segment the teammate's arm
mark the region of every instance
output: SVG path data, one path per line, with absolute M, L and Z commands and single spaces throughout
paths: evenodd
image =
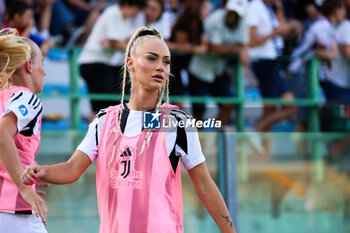
M 22 173 L 21 179 L 23 183 L 29 183 L 39 178 L 44 181 L 55 184 L 63 184 L 72 183 L 78 180 L 79 178 L 88 167 L 91 163 L 90 158 L 83 152 L 77 149 L 69 160 L 65 162 L 52 165 L 41 166 L 37 164 L 33 164 L 26 167 L 23 174 Z
M 35 192 L 32 187 L 21 182 L 20 178 L 23 171 L 23 167 L 20 160 L 16 146 L 14 142 L 13 137 L 18 133 L 17 124 L 17 119 L 16 115 L 12 111 L 1 118 L 0 119 L 0 160 L 6 169 L 14 183 L 17 185 L 23 198 L 33 209 L 36 216 L 40 216 L 44 224 L 46 225 L 47 213 L 47 209 L 45 201 L 39 196 Z

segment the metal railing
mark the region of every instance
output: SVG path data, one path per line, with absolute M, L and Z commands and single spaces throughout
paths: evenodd
M 232 97 L 205 97 L 183 96 L 171 96 L 170 99 L 175 102 L 184 101 L 189 101 L 195 103 L 205 103 L 210 100 L 219 103 L 228 103 L 235 104 L 236 113 L 236 117 L 237 145 L 240 157 L 239 162 L 238 176 L 241 182 L 246 182 L 248 179 L 247 141 L 250 135 L 245 133 L 244 124 L 244 104 L 249 103 L 258 102 L 264 104 L 289 105 L 305 106 L 308 107 L 308 128 L 309 132 L 301 136 L 312 140 L 313 158 L 315 163 L 314 176 L 315 180 L 323 180 L 322 150 L 322 143 L 321 139 L 327 135 L 331 137 L 343 137 L 344 133 L 329 134 L 320 132 L 320 119 L 318 109 L 320 102 L 318 95 L 319 90 L 318 67 L 319 59 L 313 58 L 308 61 L 306 76 L 307 82 L 307 97 L 303 99 L 285 100 L 277 98 L 265 99 L 263 98 L 258 100 L 254 99 L 248 99 L 244 97 L 243 65 L 238 62 L 234 66 L 235 74 L 235 80 L 236 95 Z M 71 129 L 63 133 L 68 133 L 74 136 L 83 134 L 80 128 L 81 120 L 79 109 L 79 102 L 81 98 L 87 98 L 93 100 L 119 100 L 121 96 L 117 94 L 83 94 L 79 93 L 79 85 L 78 87 L 79 73 L 78 56 L 79 52 L 79 48 L 74 48 L 69 51 L 70 79 L 70 94 L 42 94 L 41 96 L 45 98 L 68 98 L 70 101 L 70 113 Z M 63 134 L 59 132 L 48 131 L 44 133 L 51 135 Z M 262 133 L 262 136 L 272 136 L 267 133 Z M 222 183 L 226 182 L 222 176 Z M 220 145 L 222 139 L 218 138 Z M 219 156 L 219 160 L 224 157 Z M 219 165 L 224 163 L 219 161 Z M 72 143 L 76 145 L 78 142 Z

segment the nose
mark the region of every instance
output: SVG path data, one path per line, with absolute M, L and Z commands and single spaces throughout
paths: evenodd
M 158 61 L 157 67 L 157 71 L 163 72 L 164 70 L 164 64 L 161 60 L 159 63 Z

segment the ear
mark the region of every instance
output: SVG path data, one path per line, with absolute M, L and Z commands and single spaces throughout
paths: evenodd
M 33 72 L 32 63 L 32 62 L 33 61 L 29 60 L 27 61 L 26 61 L 24 65 L 26 72 L 31 73 Z
M 126 61 L 126 64 L 129 71 L 134 71 L 135 70 L 134 65 L 134 60 L 130 57 L 128 57 Z

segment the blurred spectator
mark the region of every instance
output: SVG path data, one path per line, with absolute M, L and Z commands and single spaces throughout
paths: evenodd
M 183 3 L 186 2 L 191 1 L 189 0 L 166 0 L 165 5 L 165 13 L 169 19 L 172 26 L 176 23 L 178 17 L 183 11 Z
M 271 98 L 294 99 L 292 92 L 288 91 L 284 80 L 280 75 L 280 63 L 274 60 L 282 53 L 284 45 L 282 36 L 287 35 L 291 32 L 292 28 L 286 21 L 283 11 L 283 6 L 281 0 L 254 0 L 250 3 L 246 17 L 247 23 L 249 27 L 250 43 L 249 55 L 252 60 L 252 69 L 259 82 L 259 87 L 261 94 L 264 98 Z M 281 109 L 274 105 L 264 105 L 264 111 L 262 116 L 254 126 L 255 130 L 261 132 L 269 132 L 274 124 L 290 117 L 296 113 L 295 107 L 282 106 Z M 262 148 L 260 142 L 255 143 L 256 150 L 267 155 L 270 151 L 270 144 L 269 140 L 264 140 Z
M 84 43 L 91 31 L 93 26 L 100 14 L 104 6 L 104 0 L 91 1 L 79 0 L 56 0 L 52 6 L 52 15 L 51 28 L 51 33 L 54 35 L 63 35 L 63 40 L 62 44 L 69 47 L 75 44 L 80 45 Z
M 120 0 L 120 5 L 113 5 L 107 8 L 101 15 L 96 22 L 79 58 L 80 68 L 80 72 L 87 84 L 90 93 L 121 93 L 121 86 L 122 80 L 120 76 L 124 57 L 123 52 L 115 52 L 114 49 L 123 50 L 126 48 L 129 37 L 132 36 L 136 29 L 144 24 L 140 17 L 137 17 L 146 4 L 145 0 Z M 94 117 L 99 110 L 118 103 L 115 101 L 91 101 L 93 112 L 91 117 Z
M 348 61 L 344 59 L 350 59 L 350 20 L 346 19 L 336 26 L 335 31 L 335 37 L 338 47 L 339 54 L 338 59 L 332 61 L 331 71 L 324 84 L 323 87 L 327 102 L 335 103 L 345 103 L 350 104 L 350 65 Z M 339 14 L 343 14 L 340 11 Z
M 51 20 L 51 12 L 52 4 L 54 0 L 18 0 L 12 1 L 14 0 L 7 0 L 6 2 L 7 6 L 16 1 L 19 1 L 23 2 L 30 6 L 32 8 L 34 15 L 35 22 L 35 26 L 32 30 L 33 34 L 38 34 L 45 40 L 49 39 L 50 37 L 50 32 L 49 32 Z
M 191 60 L 189 67 L 190 85 L 190 93 L 194 96 L 205 96 L 210 93 L 214 96 L 232 96 L 231 83 L 231 77 L 225 71 L 227 60 L 227 55 L 237 54 L 241 62 L 245 64 L 249 62 L 247 54 L 247 50 L 248 34 L 246 25 L 242 18 L 246 9 L 247 2 L 242 0 L 229 0 L 226 4 L 225 9 L 219 9 L 215 11 L 206 18 L 204 22 L 205 35 L 208 39 L 209 51 L 214 54 L 208 54 L 194 55 Z M 224 126 L 230 122 L 233 105 L 227 104 L 220 104 L 220 109 L 218 117 Z M 205 104 L 193 104 L 193 109 L 194 117 L 202 120 L 205 109 Z
M 209 2 L 206 0 L 193 0 L 191 1 L 187 1 L 184 6 L 184 12 L 179 16 L 177 21 L 172 30 L 169 46 L 173 51 L 177 51 L 178 52 L 172 55 L 172 61 L 171 72 L 173 76 L 170 80 L 169 90 L 171 95 L 183 95 L 186 90 L 182 80 L 186 78 L 181 76 L 181 71 L 187 71 L 189 62 L 193 54 L 204 53 L 207 51 L 207 41 L 204 33 L 203 22 L 209 12 Z M 182 107 L 181 102 L 176 104 Z
M 21 36 L 27 37 L 31 39 L 36 43 L 37 43 L 41 50 L 44 55 L 46 55 L 49 48 L 54 46 L 54 42 L 48 39 L 44 39 L 41 35 L 37 33 L 37 29 L 33 30 L 35 28 L 34 21 L 34 13 L 32 9 L 29 5 L 22 1 L 16 1 L 9 4 L 5 13 L 4 20 L 6 20 L 4 23 L 4 27 L 9 27 L 16 28 Z
M 304 42 L 305 33 L 309 31 L 310 26 L 315 22 L 322 17 L 320 10 L 320 5 L 317 5 L 314 0 L 309 0 L 304 2 L 302 1 L 297 1 L 300 3 L 297 5 L 304 7 L 299 12 L 299 16 L 302 21 L 303 26 L 304 34 L 298 42 L 297 46 L 294 47 L 292 51 L 289 51 L 289 54 L 293 54 L 295 47 L 299 46 L 299 44 Z M 296 98 L 300 99 L 307 98 L 307 94 L 308 90 L 307 85 L 306 69 L 305 67 L 306 61 L 302 61 L 303 65 L 298 67 L 292 71 L 288 72 L 288 86 L 295 96 Z M 307 107 L 302 106 L 298 106 L 298 111 L 296 121 L 296 131 L 303 132 L 307 130 Z M 299 154 L 306 154 L 303 152 L 303 145 L 297 149 L 301 149 Z M 299 62 L 303 60 L 298 60 L 295 56 L 293 60 L 297 59 L 295 62 Z M 299 142 L 304 143 L 303 140 Z M 290 68 L 293 66 L 291 64 Z
M 343 0 L 325 0 L 321 8 L 321 13 L 324 15 L 318 19 L 315 23 L 311 25 L 309 29 L 305 34 L 304 38 L 302 42 L 295 50 L 292 55 L 296 59 L 289 65 L 289 71 L 292 73 L 296 73 L 303 69 L 305 65 L 307 60 L 313 56 L 315 56 L 323 60 L 321 63 L 319 73 L 320 81 L 322 82 L 326 81 L 329 76 L 330 69 L 331 65 L 330 60 L 335 58 L 338 56 L 334 30 L 335 25 L 336 25 L 344 19 L 345 15 L 345 10 Z
M 169 39 L 171 34 L 171 27 L 170 20 L 167 14 L 164 14 L 164 1 L 162 0 L 148 0 L 145 2 L 147 2 L 146 6 L 144 10 L 145 24 L 146 27 L 150 28 L 154 28 L 158 30 L 162 35 L 165 40 Z

